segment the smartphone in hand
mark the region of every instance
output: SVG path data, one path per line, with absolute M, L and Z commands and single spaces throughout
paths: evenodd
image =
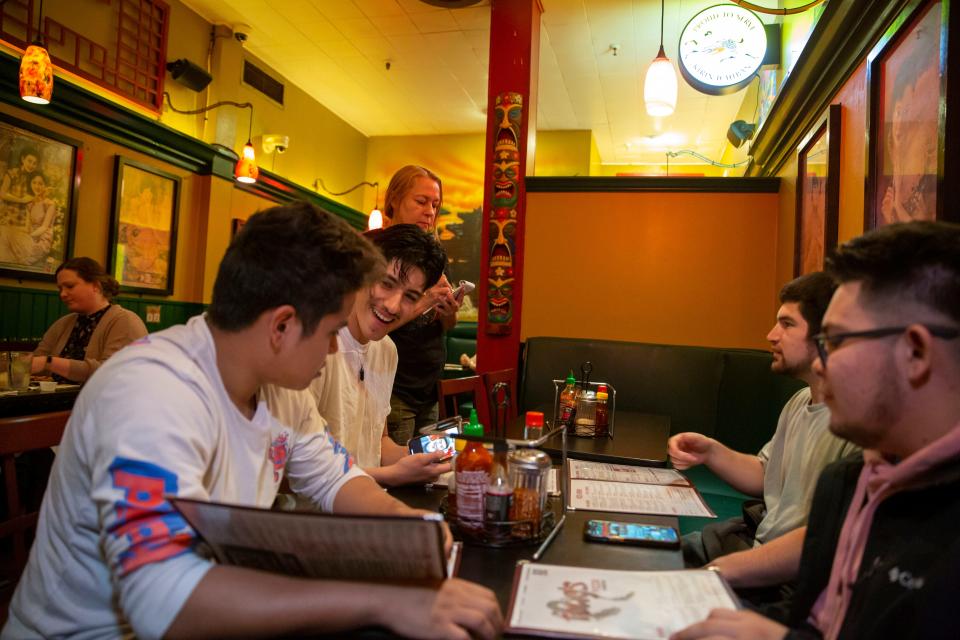
M 453 438 L 443 433 L 433 433 L 433 434 L 417 436 L 411 439 L 408 443 L 408 449 L 411 454 L 424 453 L 433 453 L 439 451 L 443 452 L 444 454 L 440 461 L 444 461 L 450 459 L 453 455 L 455 450 Z
M 458 285 L 452 292 L 453 297 L 457 300 L 458 303 L 462 302 L 464 297 L 475 289 L 474 283 L 464 280 L 460 280 Z
M 591 519 L 585 523 L 584 532 L 584 539 L 591 542 L 599 542 L 645 546 L 675 549 L 680 548 L 680 540 L 677 530 L 672 527 L 626 522 L 621 522 Z

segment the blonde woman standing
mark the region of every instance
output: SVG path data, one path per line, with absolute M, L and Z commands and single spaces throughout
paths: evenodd
M 391 400 L 391 412 L 388 418 L 388 433 L 396 443 L 404 445 L 421 426 L 436 422 L 438 414 L 436 387 L 441 376 L 446 358 L 445 332 L 456 325 L 456 315 L 462 299 L 455 298 L 447 277 L 443 274 L 437 284 L 425 292 L 413 320 L 389 333 L 397 347 L 399 360 Z M 385 215 L 391 224 L 415 224 L 426 232 L 436 235 L 437 220 L 442 202 L 442 182 L 436 174 L 422 166 L 408 165 L 398 170 L 391 179 L 385 195 Z

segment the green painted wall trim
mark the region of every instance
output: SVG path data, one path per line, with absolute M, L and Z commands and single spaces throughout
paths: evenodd
M 597 177 L 526 177 L 525 182 L 527 192 L 693 192 L 716 193 L 779 193 L 780 178 L 700 177 L 693 178 L 687 177 Z
M 49 106 L 33 105 L 22 100 L 19 96 L 16 83 L 8 82 L 0 90 L 0 101 L 98 137 L 200 175 L 212 175 L 233 182 L 237 154 L 226 147 L 208 144 L 131 110 L 71 83 L 63 78 L 57 77 L 53 98 Z M 241 186 L 245 191 L 279 202 L 302 200 L 314 203 L 345 219 L 353 226 L 359 228 L 366 228 L 366 215 L 278 176 L 261 169 L 261 179 L 253 185 Z M 0 51 L 0 77 L 15 78 L 19 70 L 19 59 Z
M 0 286 L 0 338 L 0 342 L 39 342 L 48 327 L 57 319 L 68 313 L 67 308 L 61 302 L 57 291 L 46 289 L 36 289 Z M 191 317 L 204 311 L 205 305 L 201 303 L 161 300 L 124 296 L 118 296 L 114 302 L 136 313 L 144 320 L 149 331 L 153 332 L 184 322 Z M 160 323 L 146 323 L 147 306 L 160 306 Z
M 758 132 L 751 147 L 752 163 L 747 167 L 746 176 L 775 176 L 790 157 L 795 153 L 800 141 L 823 114 L 832 99 L 864 59 L 888 25 L 909 0 L 880 1 L 876 0 L 845 0 L 841 2 L 828 2 L 762 127 Z

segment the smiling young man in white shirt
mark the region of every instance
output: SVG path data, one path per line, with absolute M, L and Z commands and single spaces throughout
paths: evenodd
M 384 256 L 387 267 L 381 278 L 358 293 L 347 319 L 347 324 L 337 334 L 337 353 L 330 356 L 324 369 L 310 388 L 316 399 L 318 409 L 334 436 L 355 455 L 361 468 L 383 485 L 390 486 L 430 481 L 450 469 L 450 464 L 437 462 L 444 456 L 442 452 L 410 454 L 406 447 L 397 444 L 388 436 L 387 419 L 391 409 L 390 399 L 398 362 L 397 349 L 387 333 L 414 318 L 425 291 L 436 284 L 446 263 L 446 254 L 434 236 L 411 224 L 400 224 L 367 233 L 368 237 Z

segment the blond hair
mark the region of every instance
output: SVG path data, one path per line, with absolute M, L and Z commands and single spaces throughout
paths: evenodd
M 386 191 L 384 203 L 384 215 L 389 219 L 393 219 L 395 208 L 400 202 L 413 188 L 418 178 L 423 177 L 433 180 L 438 186 L 440 194 L 440 203 L 438 207 L 438 214 L 434 221 L 434 229 L 439 215 L 439 210 L 443 200 L 443 189 L 441 179 L 430 170 L 418 165 L 406 165 L 395 172 L 390 181 Z

